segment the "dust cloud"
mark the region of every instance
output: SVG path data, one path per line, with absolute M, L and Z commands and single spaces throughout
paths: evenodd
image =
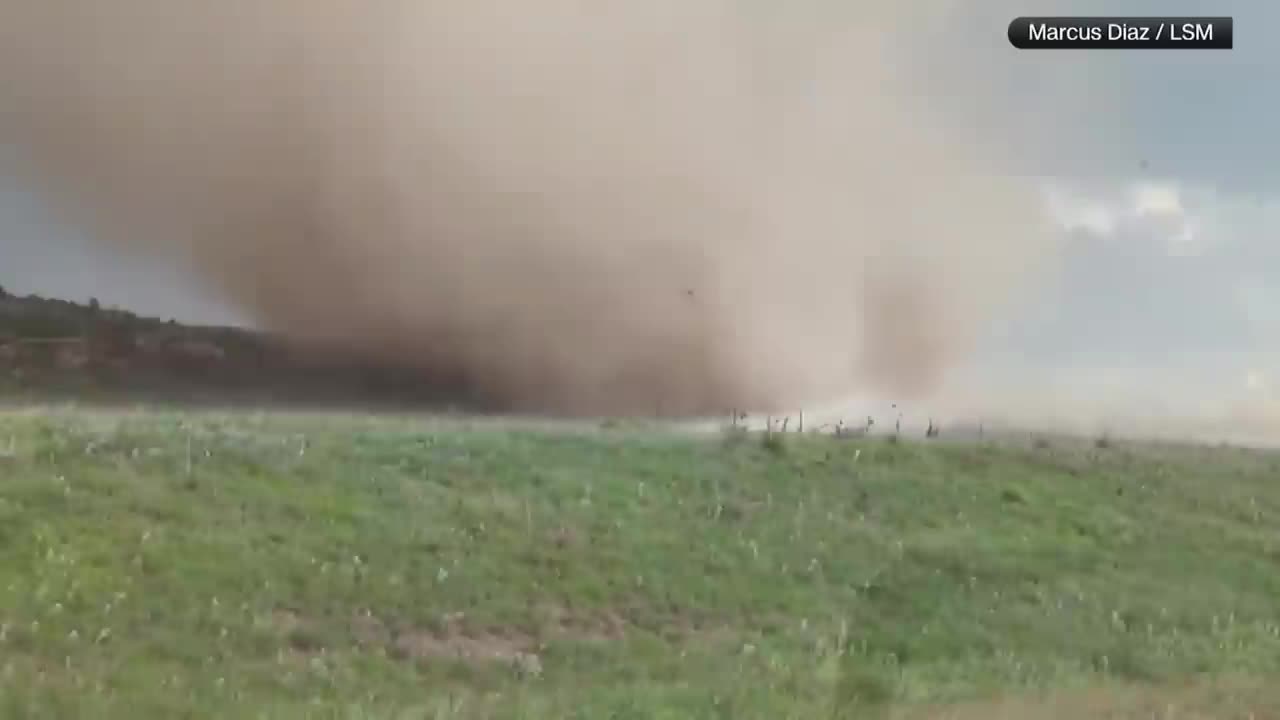
M 764 3 L 723 0 L 545 0 L 535 3 L 494 0 L 113 0 L 0 0 L 0 141 L 18 146 L 26 175 L 119 252 L 171 257 L 263 325 L 308 342 L 457 377 L 514 409 L 564 413 L 702 413 L 794 407 L 872 389 L 905 399 L 929 396 L 966 355 L 989 316 L 1047 257 L 1052 243 L 1033 184 L 1005 174 L 1000 139 L 948 115 L 906 71 L 960 51 L 920 31 L 917 21 L 949 3 Z

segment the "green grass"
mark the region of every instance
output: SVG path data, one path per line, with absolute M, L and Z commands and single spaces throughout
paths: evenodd
M 1262 717 L 1279 703 L 1280 599 L 1280 456 L 1243 450 L 1054 443 L 1048 447 L 839 440 L 814 436 L 678 436 L 640 428 L 562 433 L 399 419 L 48 412 L 0 414 L 0 716 L 19 718 L 651 718 L 1092 717 L 1095 702 L 1134 719 L 1177 703 L 1187 717 Z

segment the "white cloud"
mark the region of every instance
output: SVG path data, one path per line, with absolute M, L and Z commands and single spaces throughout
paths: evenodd
M 1176 185 L 1168 183 L 1139 182 L 1130 189 L 1132 211 L 1138 218 L 1184 218 L 1186 214 L 1180 190 Z
M 1118 228 L 1120 215 L 1115 207 L 1109 206 L 1106 202 L 1095 197 L 1090 197 L 1068 188 L 1052 186 L 1046 189 L 1045 195 L 1047 210 L 1052 219 L 1063 229 L 1069 232 L 1080 230 L 1099 237 L 1108 237 L 1114 234 Z
M 1082 231 L 1096 238 L 1122 240 L 1124 236 L 1160 238 L 1167 254 L 1180 257 L 1200 255 L 1212 249 L 1214 234 L 1205 231 L 1204 209 L 1201 202 L 1187 200 L 1191 196 L 1213 198 L 1202 192 L 1197 193 L 1176 182 L 1144 180 L 1125 184 L 1086 188 L 1050 187 L 1046 195 L 1048 214 L 1066 232 Z

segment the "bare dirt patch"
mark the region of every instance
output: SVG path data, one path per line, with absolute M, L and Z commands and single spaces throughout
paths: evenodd
M 574 611 L 560 605 L 548 604 L 540 608 L 543 635 L 552 638 L 565 638 L 573 640 L 601 642 L 615 642 L 624 640 L 628 630 L 629 623 L 619 614 L 611 610 L 607 610 L 591 613 Z
M 542 647 L 533 636 L 516 631 L 478 631 L 465 627 L 463 613 L 454 613 L 443 618 L 442 628 L 437 630 L 415 627 L 395 627 L 365 609 L 351 616 L 348 630 L 356 646 L 367 651 L 381 652 L 392 658 L 413 662 L 458 662 L 473 666 L 507 665 L 520 674 L 536 675 L 541 673 L 541 662 L 536 652 Z M 289 657 L 304 658 L 324 654 L 327 650 L 321 641 L 323 622 L 292 609 L 276 609 L 269 617 L 270 626 L 283 645 L 281 652 Z
M 664 618 L 657 626 L 628 619 L 625 613 L 607 609 L 578 610 L 547 602 L 536 609 L 534 621 L 527 627 L 477 627 L 461 612 L 446 614 L 436 627 L 402 626 L 366 610 L 355 613 L 349 620 L 348 632 L 357 647 L 408 662 L 423 663 L 459 663 L 478 668 L 508 665 L 517 674 L 535 676 L 542 672 L 541 656 L 551 642 L 617 643 L 625 641 L 629 633 L 634 631 L 655 632 L 674 641 L 691 642 L 721 637 L 723 633 L 690 617 Z M 271 612 L 269 623 L 290 655 L 303 657 L 324 653 L 322 622 L 294 609 L 282 608 Z

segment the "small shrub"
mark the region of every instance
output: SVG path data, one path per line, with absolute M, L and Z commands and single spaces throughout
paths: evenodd
M 1095 440 L 1094 444 L 1097 449 L 1106 449 L 1111 448 L 1113 443 L 1109 435 L 1104 433 Z
M 781 454 L 786 451 L 786 441 L 785 437 L 782 433 L 774 432 L 766 432 L 762 438 L 762 447 L 766 450 L 774 454 Z

